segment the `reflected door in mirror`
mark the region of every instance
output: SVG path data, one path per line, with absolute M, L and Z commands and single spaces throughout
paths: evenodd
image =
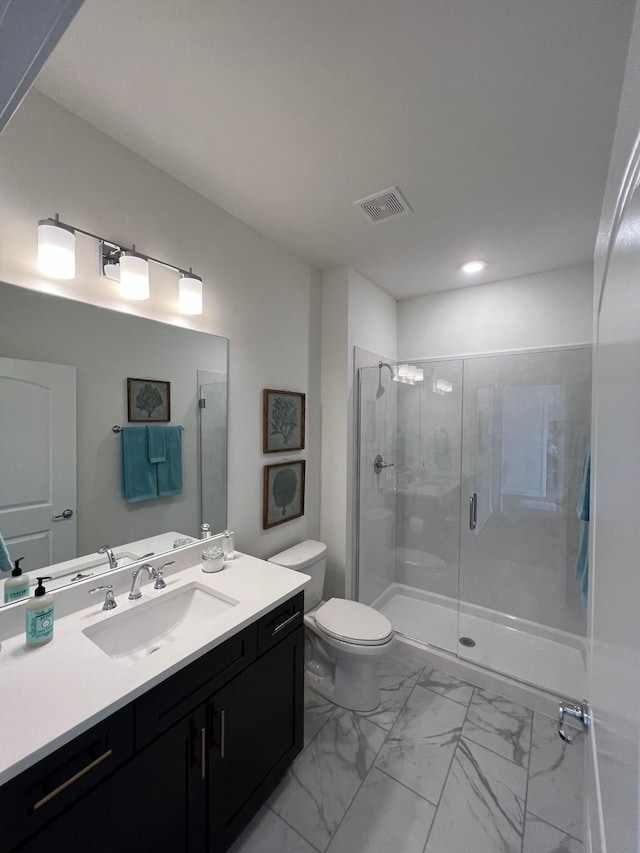
M 24 556 L 24 569 L 30 572 L 52 563 L 75 558 L 76 551 L 76 368 L 71 366 L 0 357 L 0 523 L 0 530 L 13 559 Z

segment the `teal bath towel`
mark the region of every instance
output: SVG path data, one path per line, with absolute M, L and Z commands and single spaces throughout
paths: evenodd
M 123 427 L 121 431 L 122 441 L 122 492 L 126 500 L 133 503 L 153 499 L 158 496 L 157 473 L 157 465 L 149 461 L 148 440 L 148 433 L 145 427 Z
M 5 541 L 0 533 L 0 572 L 10 572 L 13 568 L 13 564 L 8 550 Z
M 162 497 L 178 495 L 182 493 L 182 426 L 169 426 L 164 428 L 166 448 L 166 461 L 157 463 L 157 475 L 158 495 Z
M 580 588 L 583 606 L 587 608 L 588 593 L 589 561 L 588 563 L 589 541 L 590 499 L 590 479 L 591 457 L 590 447 L 588 446 L 584 460 L 580 495 L 577 507 L 577 514 L 581 521 L 579 549 L 576 567 L 576 578 Z

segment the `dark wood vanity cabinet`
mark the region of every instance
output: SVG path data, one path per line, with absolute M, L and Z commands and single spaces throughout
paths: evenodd
M 32 852 L 45 848 L 56 853 L 114 853 L 170 851 L 174 853 L 224 853 L 269 795 L 302 747 L 304 636 L 302 624 L 303 602 L 301 593 L 195 661 L 126 707 L 2 787 L 0 799 L 0 851 Z

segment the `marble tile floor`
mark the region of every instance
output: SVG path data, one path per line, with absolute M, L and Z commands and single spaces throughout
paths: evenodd
M 582 853 L 582 776 L 584 741 L 579 732 L 572 746 L 564 745 L 557 736 L 554 720 L 427 666 L 392 654 L 379 661 L 382 702 L 376 711 L 363 715 L 338 708 L 308 689 L 305 694 L 305 747 L 269 800 L 231 849 L 232 853 L 515 853 Z

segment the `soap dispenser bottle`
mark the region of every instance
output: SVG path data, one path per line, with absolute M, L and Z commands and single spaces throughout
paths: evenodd
M 34 595 L 26 605 L 26 643 L 28 647 L 37 647 L 50 641 L 53 636 L 54 612 L 54 597 L 46 592 L 43 581 L 51 579 L 50 577 L 37 578 L 38 583 Z
M 28 596 L 29 590 L 29 578 L 27 574 L 23 574 L 19 564 L 25 558 L 21 557 L 14 561 L 14 567 L 11 574 L 11 577 L 6 579 L 4 586 L 4 603 L 9 603 Z

